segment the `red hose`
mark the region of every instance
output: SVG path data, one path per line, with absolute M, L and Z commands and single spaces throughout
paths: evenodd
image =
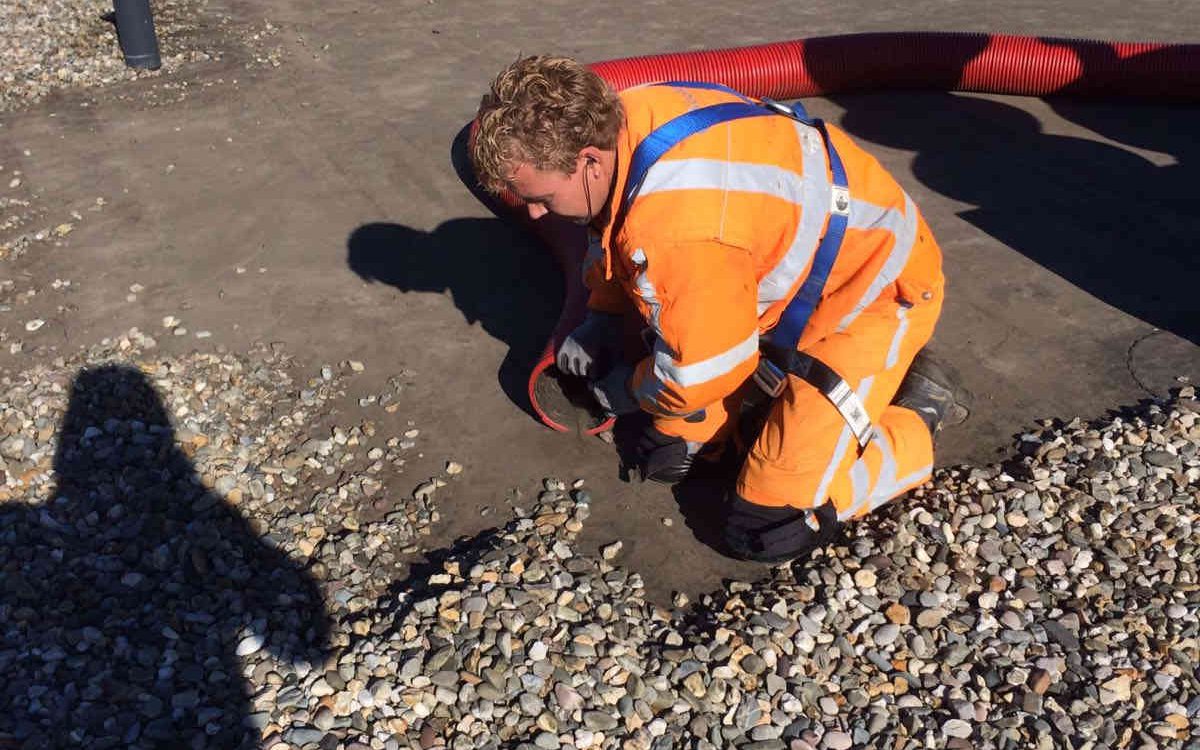
M 983 34 L 910 32 L 842 35 L 719 50 L 664 54 L 599 62 L 590 66 L 616 90 L 654 81 L 691 80 L 725 84 L 749 96 L 787 99 L 863 90 L 925 89 L 1037 96 L 1060 95 L 1190 102 L 1200 101 L 1200 44 L 1132 43 Z M 529 394 L 533 408 L 545 425 L 564 432 L 569 427 L 547 411 L 542 403 L 557 348 L 585 313 L 587 294 L 579 279 L 586 238 L 565 232 L 562 222 L 547 218 L 531 222 L 516 196 L 504 195 L 513 217 L 530 226 L 559 260 L 567 284 L 563 313 L 529 379 Z M 611 419 L 583 428 L 590 435 L 611 427 Z
M 617 90 L 656 80 L 701 80 L 726 84 L 750 96 L 786 99 L 863 90 L 916 88 L 1038 96 L 1059 94 L 1195 101 L 1200 99 L 1200 45 L 1174 45 L 1155 43 L 1130 43 L 962 33 L 873 33 L 825 37 L 729 49 L 628 58 L 592 64 L 592 68 Z

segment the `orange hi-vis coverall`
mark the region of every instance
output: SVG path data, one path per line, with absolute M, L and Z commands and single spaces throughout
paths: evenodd
M 783 115 L 724 122 L 692 135 L 664 154 L 651 168 L 619 225 L 614 224 L 615 205 L 584 266 L 591 309 L 622 314 L 631 302 L 657 336 L 653 352 L 636 366 L 629 389 L 660 432 L 698 444 L 716 444 L 728 438 L 736 420 L 741 389 L 758 365 L 760 337 L 772 329 L 808 272 L 830 216 L 832 193 L 828 156 L 818 130 Z M 862 515 L 928 479 L 932 466 L 932 438 L 917 413 L 890 404 L 914 357 L 931 337 L 943 302 L 941 251 L 912 200 L 884 169 L 839 129 L 828 125 L 829 135 L 845 166 L 851 198 L 847 231 L 819 302 L 796 347 L 834 370 L 859 396 L 872 423 L 871 439 L 863 450 L 834 404 L 808 382 L 792 375 L 745 460 L 736 488 L 741 498 L 758 505 L 814 508 L 830 498 L 842 520 Z M 627 122 L 618 140 L 614 202 L 624 193 L 631 154 L 654 129 L 686 111 L 737 98 L 719 90 L 670 86 L 645 86 L 621 92 Z

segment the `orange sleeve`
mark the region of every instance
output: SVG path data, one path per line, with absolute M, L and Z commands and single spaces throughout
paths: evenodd
M 754 370 L 758 359 L 757 286 L 750 254 L 742 248 L 714 241 L 666 244 L 638 250 L 633 255 L 637 305 L 658 336 L 653 353 L 639 363 L 629 385 L 643 410 L 663 416 L 684 416 L 698 411 L 734 392 Z

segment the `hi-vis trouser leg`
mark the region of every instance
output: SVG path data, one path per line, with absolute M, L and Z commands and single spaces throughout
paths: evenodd
M 831 499 L 842 520 L 862 516 L 929 478 L 932 468 L 932 440 L 927 428 L 915 412 L 890 404 L 914 357 L 931 337 L 943 302 L 940 278 L 936 286 L 907 288 L 903 280 L 892 284 L 845 329 L 822 340 L 805 352 L 836 371 L 862 400 L 873 426 L 868 444 L 863 449 L 844 418 L 827 397 L 808 382 L 789 374 L 789 386 L 773 405 L 770 416 L 748 456 L 736 486 L 740 497 L 757 505 L 813 508 Z

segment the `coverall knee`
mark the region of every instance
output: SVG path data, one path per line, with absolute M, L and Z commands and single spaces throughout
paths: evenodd
M 772 406 L 768 419 L 749 451 L 735 487 L 740 496 L 751 503 L 774 507 L 814 508 L 831 499 L 841 520 L 860 517 L 927 480 L 932 470 L 932 439 L 926 426 L 912 410 L 890 405 L 917 352 L 930 340 L 942 305 L 942 285 L 913 285 L 902 280 L 892 285 L 845 330 L 817 343 L 806 352 L 834 370 L 859 394 L 874 426 L 871 442 L 862 451 L 842 416 L 825 396 L 809 383 L 789 374 L 789 386 Z M 703 445 L 712 456 L 730 439 L 739 410 L 736 395 L 709 407 L 701 418 L 655 418 L 654 425 L 661 433 L 685 439 L 696 449 Z
M 774 507 L 814 508 L 831 499 L 841 520 L 860 517 L 929 479 L 932 466 L 932 440 L 927 427 L 913 411 L 890 404 L 915 355 L 930 340 L 941 305 L 941 288 L 934 298 L 912 301 L 894 296 L 871 305 L 850 328 L 816 345 L 807 352 L 839 373 L 861 398 L 874 426 L 872 439 L 862 451 L 845 421 L 826 396 L 798 377 L 789 375 L 789 387 L 772 406 L 765 425 L 749 451 L 736 486 L 737 494 L 751 503 Z M 701 419 L 657 418 L 654 426 L 662 433 L 681 438 L 715 456 L 731 436 L 738 409 L 735 397 L 706 410 Z
M 914 357 L 931 337 L 942 305 L 942 285 L 940 273 L 933 284 L 899 280 L 888 287 L 849 327 L 820 341 L 805 351 L 837 372 L 862 400 L 873 425 L 872 438 L 861 450 L 849 426 L 825 395 L 804 380 L 789 375 L 789 387 L 775 402 L 765 425 L 746 458 L 735 488 L 739 496 L 753 504 L 777 507 L 813 508 L 831 500 L 841 520 L 860 517 L 927 480 L 932 472 L 933 449 L 930 431 L 915 412 L 890 404 Z

